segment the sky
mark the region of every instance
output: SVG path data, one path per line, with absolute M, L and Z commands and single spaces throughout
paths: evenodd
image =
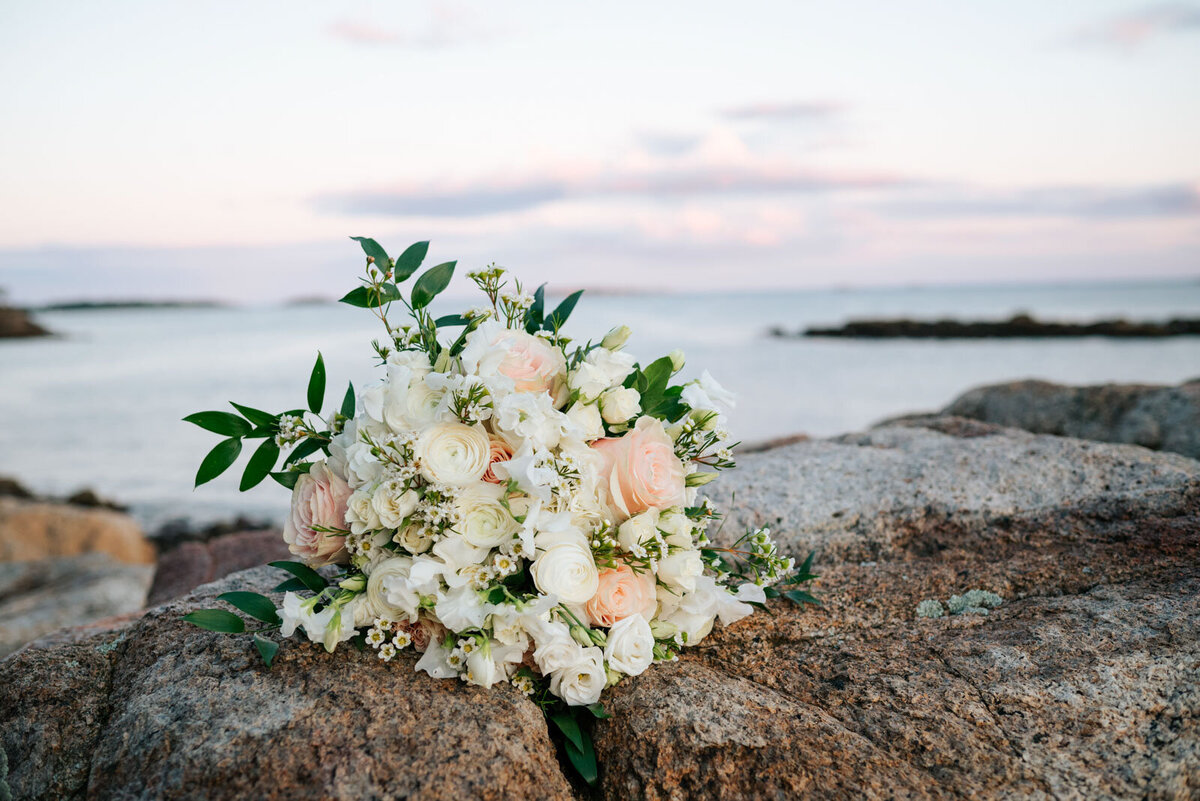
M 494 261 L 554 287 L 617 287 L 672 291 L 1200 277 L 1200 2 L 846 0 L 825 2 L 487 3 L 405 0 L 390 3 L 41 1 L 0 3 L 0 284 L 15 302 L 118 297 L 200 297 L 249 302 L 341 294 L 352 285 L 362 261 L 350 235 L 374 236 L 394 254 L 416 240 L 432 240 L 430 259 L 476 267 Z

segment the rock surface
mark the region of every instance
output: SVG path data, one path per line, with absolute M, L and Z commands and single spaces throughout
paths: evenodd
M 51 333 L 32 320 L 28 312 L 24 310 L 0 305 L 0 338 L 16 338 L 45 336 Z
M 30 641 L 64 627 L 85 624 L 101 619 L 134 612 L 143 608 L 153 571 L 151 566 L 119 563 L 106 554 L 95 553 L 40 561 L 0 563 L 0 657 L 6 656 Z
M 271 530 L 228 533 L 206 541 L 186 541 L 160 555 L 147 603 L 154 605 L 182 596 L 199 586 L 238 571 L 273 561 L 293 558 L 290 554 L 280 532 Z
M 982 387 L 971 390 L 956 399 L 940 413 L 1043 433 L 1109 442 L 1128 443 L 1200 458 L 1200 378 L 1177 386 L 1107 384 L 1096 386 L 1069 386 L 1031 380 Z
M 32 501 L 0 496 L 0 562 L 27 561 L 97 552 L 108 554 L 118 561 L 133 564 L 152 564 L 155 560 L 155 548 L 144 537 L 140 527 L 129 516 L 105 508 L 86 508 L 65 504 Z
M 602 775 L 593 795 L 606 798 L 1193 798 L 1200 789 L 1200 462 L 1134 447 L 1073 441 L 951 419 L 799 444 L 743 458 L 743 467 L 715 486 L 738 494 L 724 537 L 742 522 L 772 522 L 785 549 L 817 549 L 823 608 L 799 610 L 782 605 L 716 633 L 679 660 L 617 685 L 606 702 L 614 717 L 594 727 Z M 576 793 L 564 778 L 536 707 L 505 686 L 489 692 L 411 674 L 411 662 L 389 666 L 351 650 L 330 656 L 298 640 L 284 643 L 274 671 L 259 667 L 248 638 L 205 633 L 178 622 L 178 615 L 225 589 L 269 586 L 276 577 L 259 570 L 239 573 L 113 631 L 58 634 L 8 658 L 0 691 L 0 735 L 16 797 L 273 797 L 564 798 Z M 917 619 L 916 604 L 971 589 L 993 590 L 1006 600 L 988 613 Z

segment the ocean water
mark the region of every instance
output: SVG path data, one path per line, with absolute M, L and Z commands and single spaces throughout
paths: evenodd
M 178 516 L 202 523 L 243 514 L 277 519 L 287 507 L 287 492 L 269 480 L 249 493 L 239 494 L 235 470 L 193 491 L 194 469 L 218 438 L 180 420 L 193 411 L 225 408 L 230 400 L 273 411 L 303 406 L 307 377 L 317 350 L 323 351 L 329 374 L 329 407 L 339 401 L 349 379 L 360 389 L 379 377 L 369 342 L 380 326 L 369 313 L 342 305 L 249 308 L 109 310 L 44 313 L 38 318 L 62 337 L 0 343 L 0 475 L 12 475 L 38 492 L 64 494 L 85 486 L 127 504 L 148 528 Z M 860 429 L 888 416 L 940 408 L 964 390 L 982 384 L 1033 377 L 1067 383 L 1137 382 L 1175 383 L 1200 375 L 1200 336 L 1157 340 L 898 340 L 776 339 L 765 336 L 766 328 L 837 324 L 858 317 L 1001 319 L 1023 310 L 1043 319 L 1084 321 L 1119 316 L 1143 321 L 1200 315 L 1200 282 L 1182 283 L 800 291 L 747 294 L 584 296 L 566 330 L 581 339 L 600 337 L 612 324 L 627 323 L 635 332 L 627 348 L 647 362 L 677 347 L 687 352 L 686 377 L 706 369 L 740 397 L 730 427 L 746 443 L 796 433 L 827 435 Z M 438 313 L 459 310 L 461 303 L 444 302 Z

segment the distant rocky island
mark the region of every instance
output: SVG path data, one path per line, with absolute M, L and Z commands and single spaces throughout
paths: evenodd
M 48 304 L 38 307 L 38 311 L 76 311 L 109 310 L 200 308 L 217 308 L 227 305 L 218 301 L 208 300 L 118 300 L 103 301 L 73 301 Z
M 52 333 L 34 321 L 26 310 L 0 305 L 0 338 L 21 338 L 46 336 Z
M 1119 338 L 1157 338 L 1188 335 L 1200 335 L 1200 319 L 1175 319 L 1165 322 L 1135 322 L 1119 319 L 1082 323 L 1040 321 L 1027 314 L 1020 314 L 1004 321 L 970 321 L 945 320 L 927 321 L 904 319 L 853 320 L 837 327 L 814 327 L 799 331 L 791 331 L 779 326 L 769 329 L 768 335 L 781 338 L 828 337 L 878 339 L 891 338 L 942 339 L 1102 337 Z

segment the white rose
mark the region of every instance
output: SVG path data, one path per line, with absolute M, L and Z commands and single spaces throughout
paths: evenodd
M 604 650 L 604 655 L 611 667 L 630 676 L 636 676 L 643 672 L 653 661 L 653 650 L 655 643 L 649 624 L 641 614 L 634 614 L 620 620 L 611 627 Z
M 367 581 L 366 592 L 367 601 L 375 617 L 383 617 L 396 622 L 403 621 L 416 622 L 418 613 L 419 595 L 413 591 L 408 582 L 412 561 L 409 557 L 392 557 L 375 565 Z
M 621 387 L 612 387 L 600 395 L 599 405 L 603 419 L 611 425 L 619 424 L 627 421 L 640 412 L 640 394 L 636 389 Z
M 416 454 L 420 462 L 422 475 L 430 482 L 464 486 L 480 480 L 490 464 L 491 451 L 487 435 L 482 429 L 458 423 L 442 423 L 428 429 L 422 433 L 417 443 Z
M 536 585 L 542 593 L 554 595 L 562 602 L 570 604 L 583 604 L 595 594 L 598 587 L 598 572 L 591 551 L 573 542 L 563 542 L 552 546 L 540 554 L 530 568 Z
M 607 684 L 607 674 L 605 669 L 603 652 L 597 647 L 582 648 L 582 657 L 573 664 L 555 671 L 551 675 L 551 692 L 569 705 L 576 706 L 589 705 L 598 702 Z
M 419 500 L 417 493 L 411 489 L 405 490 L 402 482 L 396 481 L 389 481 L 380 485 L 376 490 L 372 498 L 372 507 L 383 527 L 393 529 L 399 528 L 406 517 L 414 511 Z
M 494 548 L 512 539 L 519 525 L 510 512 L 501 504 L 500 499 L 504 491 L 500 486 L 492 484 L 479 484 L 460 493 L 454 503 L 461 519 L 455 528 L 467 542 L 479 547 Z
M 423 525 L 417 524 L 411 524 L 398 532 L 392 539 L 410 553 L 415 555 L 423 553 L 429 550 L 433 543 L 431 531 Z
M 470 683 L 487 688 L 504 678 L 504 672 L 498 668 L 490 653 L 490 649 L 477 648 L 467 657 L 466 668 L 466 680 Z
M 677 551 L 661 559 L 658 564 L 657 577 L 675 591 L 690 592 L 696 590 L 696 579 L 703 574 L 703 564 L 700 552 L 694 549 L 683 551 Z
M 653 540 L 657 534 L 660 512 L 653 507 L 627 520 L 618 527 L 618 543 L 623 550 L 628 553 L 637 553 L 648 542 Z
M 366 531 L 380 528 L 380 520 L 374 509 L 371 495 L 363 490 L 357 490 L 350 496 L 347 508 L 346 519 L 350 526 L 351 531 L 356 535 L 361 535 Z
M 543 622 L 534 632 L 535 646 L 533 658 L 542 673 L 547 676 L 554 671 L 577 663 L 582 657 L 582 647 L 570 635 L 569 627 L 559 621 Z
M 694 546 L 693 535 L 693 521 L 677 509 L 672 509 L 662 513 L 658 520 L 657 527 L 666 534 L 666 542 L 672 547 L 690 549 Z
M 599 407 L 595 404 L 576 403 L 566 413 L 567 419 L 579 429 L 579 438 L 585 441 L 589 441 L 602 438 L 604 434 L 603 422 Z

